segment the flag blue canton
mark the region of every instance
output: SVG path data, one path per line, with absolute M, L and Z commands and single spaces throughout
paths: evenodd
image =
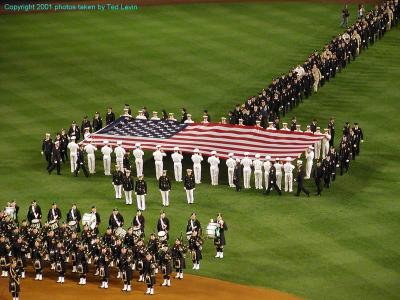
M 96 133 L 99 134 L 115 135 L 124 136 L 131 136 L 151 138 L 156 138 L 167 139 L 173 136 L 188 126 L 188 124 L 180 124 L 179 122 L 170 120 L 161 120 L 153 121 L 134 119 L 130 117 L 121 117 Z

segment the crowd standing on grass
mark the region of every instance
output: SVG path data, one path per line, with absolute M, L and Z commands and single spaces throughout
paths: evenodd
M 73 280 L 79 280 L 78 285 L 87 285 L 88 275 L 93 274 L 101 284 L 99 288 L 108 289 L 110 277 L 115 277 L 121 280 L 122 292 L 131 292 L 133 278 L 137 276 L 137 281 L 145 284 L 147 295 L 153 295 L 156 282 L 156 273 L 163 277 L 162 287 L 170 287 L 172 274 L 175 270 L 175 279 L 182 280 L 187 258 L 192 261 L 194 270 L 199 270 L 202 257 L 202 249 L 207 237 L 212 239 L 216 250 L 215 258 L 223 259 L 225 243 L 225 231 L 229 228 L 219 212 L 214 222 L 213 218 L 204 231 L 194 211 L 187 220 L 186 237 L 181 236 L 171 241 L 170 234 L 171 222 L 162 210 L 156 225 L 157 231 L 145 237 L 145 226 L 148 226 L 142 211 L 138 210 L 130 223 L 128 230 L 124 230 L 125 220 L 116 207 L 108 218 L 108 227 L 102 235 L 99 230 L 101 218 L 94 205 L 89 212 L 82 215 L 75 203 L 69 210 L 63 223 L 62 213 L 55 202 L 49 209 L 47 215 L 43 215 L 39 205 L 34 199 L 28 209 L 26 218 L 19 222 L 18 217 L 19 207 L 15 201 L 7 204 L 5 210 L 0 212 L 0 257 L 1 277 L 9 279 L 9 290 L 14 300 L 18 300 L 20 291 L 20 279 L 26 278 L 28 263 L 32 265 L 35 275 L 34 280 L 43 281 L 44 270 L 49 269 L 58 275 L 57 283 L 63 284 L 67 275 Z M 139 283 L 137 289 L 141 288 Z

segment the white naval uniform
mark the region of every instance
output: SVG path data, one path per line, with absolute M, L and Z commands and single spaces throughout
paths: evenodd
M 263 189 L 263 185 L 262 178 L 263 180 L 262 169 L 263 163 L 260 159 L 256 159 L 253 161 L 255 180 L 255 188 L 258 189 Z
M 96 173 L 95 170 L 95 154 L 94 154 L 97 149 L 94 145 L 90 144 L 87 144 L 84 148 L 84 149 L 87 154 L 88 165 L 89 173 L 92 174 Z
M 107 145 L 106 145 L 101 148 L 101 151 L 103 155 L 104 174 L 107 176 L 110 176 L 111 174 L 111 153 L 113 152 L 112 148 Z
M 75 170 L 77 166 L 77 152 L 79 148 L 78 144 L 72 141 L 68 143 L 68 146 L 67 146 L 70 151 L 70 159 L 71 173 L 75 172 Z
M 182 165 L 183 155 L 178 152 L 173 152 L 175 153 L 172 153 L 171 157 L 174 164 L 174 176 L 176 181 L 178 182 L 182 182 Z
M 244 184 L 244 188 L 247 189 L 251 188 L 250 184 L 251 172 L 252 161 L 250 158 L 246 157 L 241 160 L 241 164 L 243 165 L 243 170 Z
M 116 156 L 116 163 L 119 167 L 122 172 L 124 171 L 123 164 L 123 159 L 126 152 L 124 148 L 120 146 L 117 146 L 114 150 L 114 152 Z
M 264 171 L 264 176 L 265 188 L 268 189 L 269 183 L 269 174 L 271 166 L 271 162 L 268 160 L 263 163 Z
M 330 147 L 329 143 L 331 139 L 331 135 L 329 133 L 325 133 L 324 136 L 324 138 L 322 140 L 322 159 L 324 159 L 327 155 L 329 153 L 329 149 Z
M 195 179 L 195 183 L 197 184 L 201 183 L 201 162 L 203 161 L 203 157 L 200 154 L 196 153 L 191 156 L 191 157 L 193 164 L 193 170 Z
M 137 148 L 132 152 L 135 158 L 135 162 L 136 168 L 137 176 L 143 176 L 143 157 L 144 153 L 141 148 Z
M 282 166 L 284 166 L 280 163 L 274 163 L 274 167 L 276 168 L 276 183 L 280 190 L 281 190 L 282 178 Z
M 208 163 L 210 164 L 210 168 L 211 184 L 214 185 L 218 185 L 219 167 L 220 162 L 219 158 L 215 156 L 212 156 L 208 158 Z
M 315 158 L 317 160 L 319 160 L 321 156 L 321 144 L 322 144 L 321 140 L 320 140 L 316 142 L 314 146 Z M 315 132 L 315 135 L 323 135 L 319 132 Z
M 163 167 L 163 157 L 166 156 L 166 153 L 159 151 L 161 150 L 157 150 L 153 152 L 153 155 L 155 163 L 156 179 L 158 180 L 161 175 L 162 175 Z
M 235 159 L 231 158 L 228 158 L 226 161 L 226 165 L 228 169 L 228 178 L 229 186 L 231 187 L 235 187 L 234 182 L 233 184 L 234 169 L 236 164 Z
M 306 174 L 305 179 L 309 179 L 310 178 L 312 169 L 314 156 L 314 152 L 311 150 L 310 152 L 306 152 L 305 156 L 306 162 Z
M 285 175 L 285 192 L 292 192 L 293 190 L 293 171 L 295 167 L 295 166 L 289 162 L 286 162 L 283 166 L 284 171 Z

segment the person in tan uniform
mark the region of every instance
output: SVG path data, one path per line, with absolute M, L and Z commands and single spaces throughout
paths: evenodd
M 323 77 L 321 73 L 316 64 L 314 64 L 312 69 L 312 73 L 314 80 L 313 89 L 314 87 L 314 92 L 317 92 L 318 90 L 319 83 L 320 81 Z

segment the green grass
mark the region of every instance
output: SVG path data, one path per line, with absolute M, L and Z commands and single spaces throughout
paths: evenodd
M 250 95 L 254 94 L 274 77 L 303 60 L 341 30 L 338 26 L 340 6 L 332 4 L 292 4 L 228 4 L 145 7 L 134 13 L 69 13 L 34 15 L 4 16 L 0 17 L 0 170 L 1 204 L 16 198 L 22 209 L 21 218 L 32 199 L 37 199 L 46 212 L 52 201 L 57 201 L 64 213 L 73 202 L 78 202 L 83 212 L 96 203 L 104 220 L 116 205 L 128 220 L 134 215 L 134 207 L 126 208 L 122 202 L 115 202 L 110 179 L 101 175 L 101 162 L 97 163 L 98 174 L 88 179 L 69 176 L 69 166 L 63 169 L 64 176 L 48 176 L 39 152 L 43 134 L 68 125 L 73 119 L 80 121 L 83 116 L 111 105 L 118 111 L 126 101 L 136 110 L 144 104 L 152 109 L 178 112 L 185 105 L 198 121 L 203 109 L 208 108 L 214 120 Z M 399 29 L 395 29 L 313 97 L 293 112 L 304 125 L 315 116 L 324 124 L 332 114 L 336 117 L 338 132 L 345 121 L 359 121 L 366 135 L 359 159 L 351 165 L 350 174 L 339 178 L 331 189 L 323 192 L 323 198 L 296 198 L 291 195 L 265 197 L 255 191 L 236 193 L 225 186 L 211 187 L 207 182 L 197 188 L 195 207 L 186 205 L 182 186 L 174 184 L 171 196 L 172 206 L 166 210 L 172 222 L 172 235 L 176 236 L 185 229 L 186 220 L 192 209 L 197 211 L 203 226 L 219 211 L 224 213 L 228 225 L 226 257 L 223 261 L 214 261 L 212 242 L 205 243 L 205 257 L 200 274 L 246 284 L 274 288 L 312 299 L 397 299 L 400 291 L 400 244 L 397 238 L 400 229 L 399 176 L 398 110 L 399 76 L 398 45 L 400 41 Z M 153 162 L 148 158 L 145 167 L 150 190 L 147 200 L 147 234 L 153 230 L 162 203 L 154 180 Z M 221 170 L 221 180 L 225 182 L 225 170 Z

